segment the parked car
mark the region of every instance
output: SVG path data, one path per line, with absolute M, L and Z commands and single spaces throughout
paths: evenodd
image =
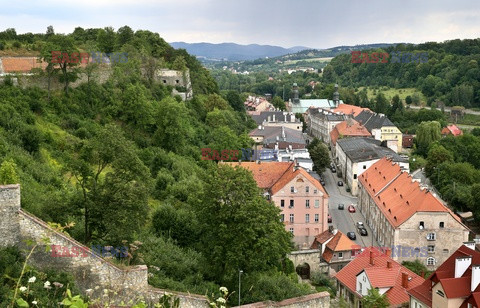
M 332 173 L 336 173 L 336 168 L 331 168 Z
M 339 186 L 343 186 L 343 182 L 342 181 L 338 181 L 337 184 Z
M 350 213 L 355 213 L 356 211 L 355 207 L 353 205 L 349 205 L 348 210 Z
M 364 228 L 360 228 L 359 231 L 360 235 L 363 236 L 368 236 L 368 233 L 366 229 Z
M 347 237 L 352 240 L 356 240 L 356 237 L 355 232 L 347 232 Z
M 338 204 L 338 210 L 344 210 L 344 204 Z
M 329 213 L 327 217 L 329 217 L 327 219 L 328 223 L 332 223 L 332 218 L 330 214 Z
M 363 223 L 364 222 L 358 222 L 356 223 L 357 229 L 365 229 L 365 227 Z

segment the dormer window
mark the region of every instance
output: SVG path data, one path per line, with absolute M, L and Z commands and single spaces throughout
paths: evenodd
M 425 228 L 424 223 L 425 222 L 421 221 L 419 223 L 419 229 L 424 229 Z
M 292 185 L 291 189 L 291 193 L 294 193 L 295 191 L 295 189 Z
M 307 194 L 308 192 L 309 194 L 309 186 L 306 186 L 305 190 Z

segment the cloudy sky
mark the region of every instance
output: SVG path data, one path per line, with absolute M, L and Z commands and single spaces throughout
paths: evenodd
M 78 1 L 58 0 L 0 0 L 0 31 L 14 27 L 18 33 L 32 32 L 37 33 L 46 31 L 47 26 L 52 25 L 57 33 L 70 33 L 78 26 L 86 28 L 112 26 L 116 29 L 126 24 L 135 30 L 145 29 L 157 32 L 167 41 L 204 42 L 219 43 L 223 42 L 268 44 L 286 47 L 301 46 L 316 48 L 326 48 L 341 45 L 405 42 L 418 43 L 429 41 L 441 41 L 457 38 L 473 38 L 480 37 L 480 0 L 411 0 L 391 1 L 364 0 L 358 1 L 336 0 L 187 0 L 82 0 Z

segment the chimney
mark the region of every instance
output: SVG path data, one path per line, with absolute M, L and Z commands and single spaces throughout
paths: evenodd
M 386 256 L 390 258 L 391 256 L 391 248 L 387 247 L 385 252 Z
M 408 289 L 408 275 L 407 273 L 403 273 L 402 271 L 402 287 L 406 289 Z
M 391 269 L 392 268 L 392 264 L 391 261 L 387 261 L 387 268 Z
M 374 263 L 374 259 L 373 252 L 371 249 L 369 253 L 370 253 L 369 257 L 370 255 L 370 262 L 369 262 L 373 267 Z
M 472 265 L 472 269 L 471 284 L 471 292 L 473 292 L 478 286 L 480 282 L 480 265 Z
M 472 256 L 469 256 L 465 257 L 457 257 L 455 260 L 455 274 L 454 278 L 458 278 L 462 276 L 471 264 L 472 258 Z

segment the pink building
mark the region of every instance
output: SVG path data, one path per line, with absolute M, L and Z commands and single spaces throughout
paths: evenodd
M 267 199 L 271 200 L 282 210 L 280 219 L 284 222 L 286 230 L 290 232 L 294 235 L 294 241 L 298 248 L 304 247 L 309 247 L 316 235 L 323 232 L 328 229 L 327 217 L 328 215 L 328 195 L 322 185 L 307 172 L 302 168 L 295 166 L 295 162 L 232 162 L 227 165 L 244 167 L 252 172 L 258 186 L 264 190 L 264 194 Z

